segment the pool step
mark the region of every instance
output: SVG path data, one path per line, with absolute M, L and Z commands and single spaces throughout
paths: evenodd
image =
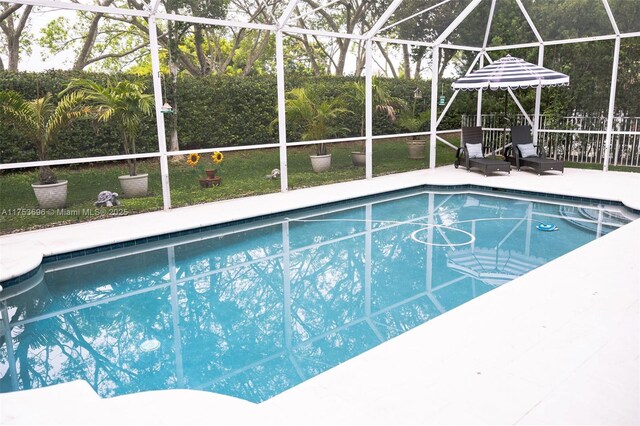
M 578 228 L 586 230 L 593 233 L 597 232 L 598 226 L 598 210 L 591 208 L 568 206 L 559 206 L 559 214 L 570 224 Z M 630 222 L 628 218 L 618 212 L 604 211 L 602 215 L 602 233 L 605 234 Z

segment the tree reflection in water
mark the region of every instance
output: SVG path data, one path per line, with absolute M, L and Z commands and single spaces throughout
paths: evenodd
M 44 282 L 17 296 L 1 301 L 2 331 L 0 338 L 0 387 L 3 392 L 40 387 L 79 379 L 87 381 L 103 398 L 154 389 L 188 388 L 219 392 L 259 403 L 489 290 L 492 286 L 447 265 L 447 258 L 467 235 L 431 227 L 424 231 L 427 241 L 415 241 L 410 234 L 430 223 L 462 229 L 476 238 L 467 248 L 472 259 L 474 250 L 493 250 L 506 260 L 512 252 L 547 262 L 595 238 L 588 226 L 576 227 L 556 236 L 531 232 L 537 218 L 553 216 L 557 222 L 562 205 L 505 199 L 477 194 L 444 193 L 438 194 L 416 191 L 378 197 L 367 203 L 345 205 L 305 213 L 281 222 L 256 222 L 239 229 L 220 229 L 75 259 L 46 263 Z

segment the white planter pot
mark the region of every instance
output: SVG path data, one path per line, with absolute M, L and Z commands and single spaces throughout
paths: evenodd
M 425 158 L 426 150 L 426 140 L 410 140 L 406 141 L 408 152 L 408 159 L 421 159 Z
M 148 174 L 138 174 L 140 175 L 133 176 L 127 175 L 119 176 L 120 183 L 123 191 L 124 197 L 129 198 L 142 197 L 147 195 L 148 189 Z
M 60 181 L 54 184 L 48 184 L 44 185 L 38 184 L 31 184 L 38 202 L 41 208 L 62 208 L 66 205 L 68 181 L 64 180 L 65 181 Z
M 366 153 L 362 152 L 352 152 L 351 155 L 352 162 L 354 166 L 359 167 L 365 167 L 366 163 Z
M 320 172 L 324 172 L 329 170 L 331 166 L 331 154 L 326 154 L 328 155 L 314 156 L 310 155 L 311 162 L 313 170 L 318 173 Z

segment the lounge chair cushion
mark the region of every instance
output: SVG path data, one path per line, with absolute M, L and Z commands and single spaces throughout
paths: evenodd
M 536 157 L 538 156 L 536 148 L 532 143 L 528 143 L 530 144 L 519 144 L 518 147 L 523 158 L 532 157 Z
M 482 145 L 483 144 L 477 143 L 475 144 L 466 144 L 467 150 L 468 150 L 469 158 L 483 158 Z

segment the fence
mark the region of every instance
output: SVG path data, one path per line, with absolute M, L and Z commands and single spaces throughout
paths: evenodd
M 582 116 L 564 117 L 560 119 L 549 116 L 541 116 L 538 138 L 538 144 L 544 146 L 548 156 L 571 162 L 600 164 L 604 163 L 607 118 L 603 116 Z M 614 117 L 609 163 L 611 165 L 640 167 L 640 117 Z M 484 142 L 492 151 L 501 152 L 505 144 L 510 144 L 509 129 L 510 125 L 524 125 L 528 124 L 523 115 L 512 116 L 505 120 L 502 115 L 491 114 L 481 115 L 481 122 L 484 132 Z M 476 115 L 462 115 L 462 126 L 476 126 Z

